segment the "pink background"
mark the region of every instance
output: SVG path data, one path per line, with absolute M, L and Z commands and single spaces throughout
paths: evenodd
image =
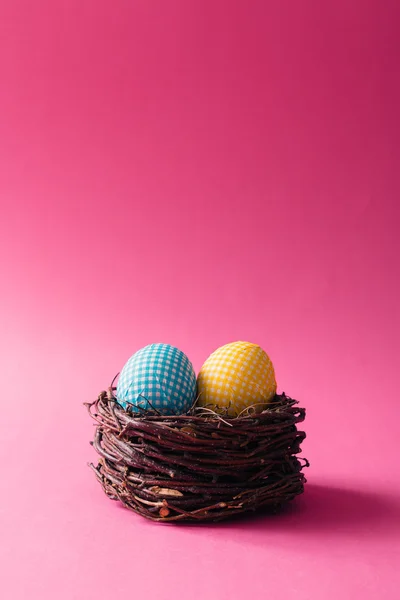
M 143 598 L 148 600 L 270 598 L 277 600 L 398 598 L 400 549 L 398 368 L 399 308 L 399 32 L 400 4 L 395 0 L 277 1 L 167 0 L 11 0 L 0 2 L 0 272 L 2 284 L 0 323 L 1 388 L 0 563 L 2 596 L 5 600 Z M 301 400 L 308 410 L 304 454 L 312 461 L 305 495 L 281 516 L 199 528 L 150 524 L 106 499 L 85 463 L 95 457 L 88 443 L 94 431 L 81 403 L 94 399 L 136 349 L 155 340 L 173 343 L 188 353 L 197 371 L 208 354 L 220 345 L 240 338 L 262 344 L 274 361 L 280 389 Z

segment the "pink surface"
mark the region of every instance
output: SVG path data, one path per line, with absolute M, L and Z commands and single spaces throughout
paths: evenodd
M 398 378 L 399 298 L 399 34 L 400 7 L 398 1 L 169 1 L 19 0 L 0 3 L 0 152 L 1 348 L 0 545 L 1 595 L 5 600 L 143 598 L 148 600 L 270 598 L 276 599 L 398 599 L 400 547 L 399 418 Z M 106 499 L 85 463 L 95 457 L 88 443 L 93 431 L 81 403 L 95 398 L 136 349 L 154 340 L 173 343 L 188 353 L 197 369 L 216 346 L 239 338 L 262 344 L 274 361 L 280 389 L 298 398 L 307 409 L 305 454 L 312 462 L 306 494 L 283 516 L 199 528 L 151 525 Z

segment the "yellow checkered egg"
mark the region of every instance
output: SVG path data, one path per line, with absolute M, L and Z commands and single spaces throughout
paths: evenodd
M 206 406 L 215 410 L 223 409 L 230 416 L 235 417 L 246 411 L 248 407 L 253 406 L 257 412 L 261 412 L 275 395 L 277 386 L 273 364 L 264 350 L 259 346 L 252 343 L 239 341 L 222 346 L 212 353 L 202 366 L 197 378 L 198 394 L 198 406 Z

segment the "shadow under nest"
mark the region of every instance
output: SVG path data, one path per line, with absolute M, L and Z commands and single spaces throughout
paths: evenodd
M 249 409 L 248 414 L 233 418 L 218 414 L 210 409 L 194 408 L 186 414 L 177 416 L 163 416 L 155 414 L 140 415 L 120 407 L 114 395 L 115 388 L 111 387 L 107 392 L 102 392 L 95 402 L 86 404 L 91 416 L 96 422 L 96 429 L 92 445 L 100 456 L 97 466 L 89 464 L 107 496 L 148 519 L 163 522 L 189 521 L 193 522 L 216 521 L 261 508 L 276 510 L 303 492 L 306 479 L 301 469 L 309 464 L 307 460 L 298 458 L 306 432 L 298 431 L 297 425 L 305 419 L 305 409 L 298 406 L 297 402 L 284 394 L 276 395 L 263 412 L 257 413 Z

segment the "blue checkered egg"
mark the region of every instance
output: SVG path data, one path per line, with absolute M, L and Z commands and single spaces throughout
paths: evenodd
M 120 374 L 116 394 L 118 403 L 125 408 L 139 414 L 144 414 L 150 412 L 166 415 L 182 414 L 186 412 L 193 406 L 196 396 L 196 376 L 192 364 L 186 355 L 179 349 L 171 345 L 158 343 L 149 345 L 139 350 L 127 361 Z

